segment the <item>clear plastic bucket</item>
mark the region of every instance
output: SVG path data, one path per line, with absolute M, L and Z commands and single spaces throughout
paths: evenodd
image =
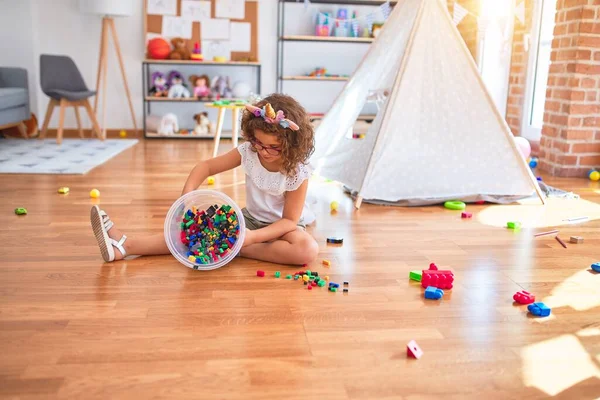
M 189 268 L 200 270 L 211 270 L 219 268 L 227 264 L 238 254 L 242 247 L 245 235 L 245 222 L 240 208 L 232 199 L 223 193 L 211 190 L 196 190 L 185 195 L 180 198 L 172 205 L 167 214 L 164 226 L 164 235 L 169 250 L 178 261 Z M 210 262 L 206 264 L 197 264 L 189 260 L 187 255 L 188 251 L 188 247 L 181 241 L 181 224 L 184 213 L 195 206 L 198 210 L 205 210 L 216 203 L 218 206 L 225 205 L 230 206 L 235 211 L 240 228 L 239 235 L 237 240 L 227 255 L 215 262 Z

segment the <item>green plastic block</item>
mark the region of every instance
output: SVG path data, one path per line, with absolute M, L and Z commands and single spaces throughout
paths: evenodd
M 326 286 L 325 285 L 325 281 L 323 280 L 320 281 L 316 284 L 320 287 Z
M 306 273 L 305 274 L 309 276 L 310 277 L 312 273 L 310 270 L 308 270 L 304 272 Z
M 189 221 L 184 225 L 189 228 L 194 222 L 194 220 L 191 220 Z
M 511 222 L 507 222 L 507 228 L 510 229 L 520 229 L 521 227 L 521 222 L 515 222 L 517 221 L 512 222 L 511 220 Z
M 286 279 L 292 279 L 292 275 L 286 275 Z
M 274 275 L 276 278 L 279 278 L 281 275 L 280 271 L 276 271 Z
M 410 271 L 409 276 L 410 280 L 412 280 L 420 282 L 422 278 L 422 272 L 420 271 Z
M 337 288 L 333 287 L 331 287 L 328 289 L 332 292 L 337 292 Z
M 299 275 L 294 275 L 293 279 L 296 280 L 300 279 L 299 278 Z

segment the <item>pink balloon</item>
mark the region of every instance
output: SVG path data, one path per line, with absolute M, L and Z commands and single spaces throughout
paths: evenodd
M 531 153 L 531 147 L 529 141 L 523 137 L 517 136 L 518 137 L 514 137 L 515 142 L 521 154 L 525 160 L 527 160 Z

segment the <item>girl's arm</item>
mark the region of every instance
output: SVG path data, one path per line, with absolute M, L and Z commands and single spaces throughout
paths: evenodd
M 182 195 L 197 189 L 204 180 L 209 176 L 217 174 L 235 168 L 241 164 L 241 156 L 238 150 L 235 147 L 234 149 L 223 155 L 200 162 L 196 165 L 190 173 L 183 189 Z
M 295 230 L 302 215 L 308 186 L 308 179 L 303 182 L 299 188 L 293 191 L 286 192 L 282 219 L 266 227 L 252 231 L 247 231 L 244 246 L 256 243 L 261 243 L 270 241 L 281 237 L 286 234 Z

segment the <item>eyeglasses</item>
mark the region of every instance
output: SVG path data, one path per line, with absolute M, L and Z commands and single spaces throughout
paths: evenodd
M 264 150 L 267 154 L 275 156 L 280 154 L 282 150 L 282 149 L 278 148 L 270 147 L 264 145 L 260 142 L 256 140 L 251 140 L 250 142 L 252 145 L 257 151 Z

